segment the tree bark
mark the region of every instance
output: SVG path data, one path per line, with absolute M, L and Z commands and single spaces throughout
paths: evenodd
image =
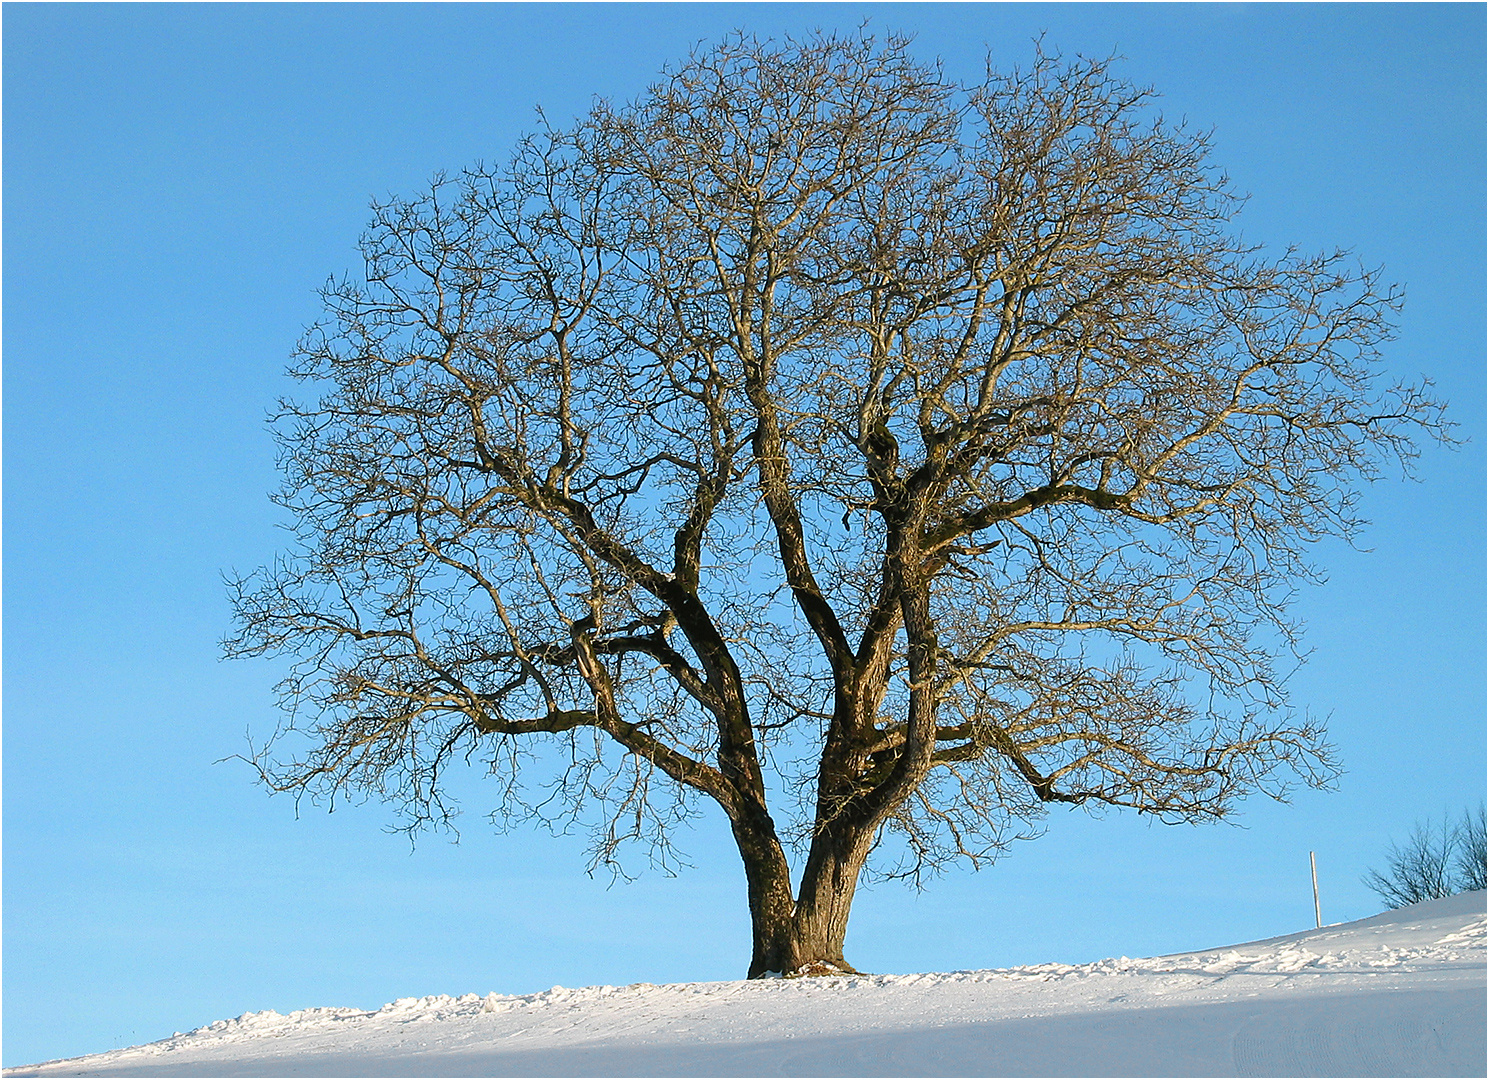
M 795 969 L 790 964 L 794 956 L 794 926 L 795 904 L 792 893 L 789 865 L 768 815 L 761 806 L 757 813 L 735 815 L 731 820 L 733 834 L 745 868 L 749 908 L 752 922 L 752 957 L 746 977 L 757 978 L 771 972 L 782 973 Z
M 750 979 L 773 975 L 853 973 L 857 971 L 844 958 L 843 945 L 858 877 L 872 843 L 872 833 L 859 827 L 836 829 L 815 841 L 804 869 L 799 899 L 793 899 L 787 862 L 774 836 L 765 841 L 752 829 L 736 824 L 734 832 L 745 865 L 752 924 L 752 956 L 747 974 Z
M 843 949 L 848 922 L 859 876 L 872 846 L 874 827 L 859 823 L 847 824 L 839 822 L 829 826 L 815 841 L 804 869 L 796 920 L 802 958 L 799 965 L 821 962 L 847 972 L 856 971 L 845 959 Z

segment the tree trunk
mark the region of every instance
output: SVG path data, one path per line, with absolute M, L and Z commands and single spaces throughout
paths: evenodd
M 856 973 L 843 954 L 843 945 L 858 877 L 871 845 L 872 830 L 851 829 L 834 836 L 822 835 L 815 843 L 804 870 L 800 901 L 792 902 L 788 876 L 785 889 L 756 887 L 767 877 L 780 881 L 774 874 L 761 873 L 770 868 L 745 858 L 753 932 L 753 949 L 748 978 L 775 975 Z
M 794 920 L 796 906 L 792 894 L 789 865 L 768 815 L 762 809 L 758 814 L 731 820 L 733 834 L 745 868 L 752 929 L 752 958 L 746 977 L 757 978 L 771 972 L 784 973 L 794 969 L 795 945 Z
M 859 875 L 872 846 L 874 826 L 833 822 L 815 839 L 804 868 L 796 919 L 804 965 L 818 962 L 850 973 L 856 970 L 844 959 L 843 946 Z

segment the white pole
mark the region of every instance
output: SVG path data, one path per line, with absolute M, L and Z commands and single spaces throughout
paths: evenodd
M 1313 893 L 1315 910 L 1316 928 L 1321 928 L 1321 914 L 1317 876 L 1316 861 L 1314 852 L 1310 850 L 1310 864 L 1312 875 Z

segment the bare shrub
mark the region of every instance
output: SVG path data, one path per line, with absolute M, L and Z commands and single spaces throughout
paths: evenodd
M 1485 810 L 1482 804 L 1477 813 L 1466 810 L 1456 824 L 1445 813 L 1438 824 L 1427 821 L 1418 821 L 1403 844 L 1391 843 L 1385 852 L 1385 870 L 1369 869 L 1361 880 L 1392 909 L 1485 887 Z
M 1465 810 L 1458 827 L 1458 839 L 1455 866 L 1457 876 L 1456 881 L 1458 891 L 1468 891 L 1486 888 L 1486 873 L 1489 869 L 1489 851 L 1486 844 L 1486 807 L 1482 802 L 1477 812 Z

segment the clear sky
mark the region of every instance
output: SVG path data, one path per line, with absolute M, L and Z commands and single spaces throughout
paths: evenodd
M 229 613 L 220 573 L 264 563 L 284 541 L 265 493 L 277 484 L 265 412 L 288 387 L 282 368 L 327 275 L 360 268 L 355 245 L 370 196 L 415 192 L 433 171 L 503 157 L 541 104 L 556 119 L 582 112 L 594 94 L 626 99 L 692 44 L 741 27 L 764 35 L 831 27 L 906 30 L 954 76 L 1028 60 L 1036 34 L 1068 53 L 1121 54 L 1120 73 L 1160 90 L 1166 112 L 1214 130 L 1215 158 L 1253 198 L 1240 221 L 1246 237 L 1273 247 L 1352 248 L 1408 290 L 1391 371 L 1434 379 L 1468 443 L 1456 452 L 1427 447 L 1415 484 L 1387 477 L 1365 492 L 1368 553 L 1332 543 L 1317 553 L 1332 581 L 1298 598 L 1315 656 L 1292 682 L 1298 703 L 1328 717 L 1347 770 L 1337 791 L 1246 805 L 1238 827 L 1163 828 L 1120 815 L 1052 814 L 1046 835 L 982 874 L 951 873 L 919 895 L 893 884 L 860 891 L 846 955 L 864 971 L 944 970 L 1211 947 L 1311 926 L 1308 850 L 1317 850 L 1325 921 L 1359 918 L 1379 908 L 1358 877 L 1417 818 L 1476 805 L 1485 794 L 1485 9 L 1480 5 L 922 5 L 105 6 L 4 5 L 4 715 L 3 719 L 4 1063 L 10 1065 L 145 1041 L 248 1010 L 378 1004 L 401 996 L 742 977 L 750 952 L 742 872 L 717 817 L 699 825 L 684 876 L 618 884 L 583 876 L 582 840 L 483 825 L 479 785 L 469 785 L 461 844 L 430 836 L 412 850 L 376 803 L 325 811 L 265 795 L 231 756 L 274 724 L 275 664 L 220 661 Z

